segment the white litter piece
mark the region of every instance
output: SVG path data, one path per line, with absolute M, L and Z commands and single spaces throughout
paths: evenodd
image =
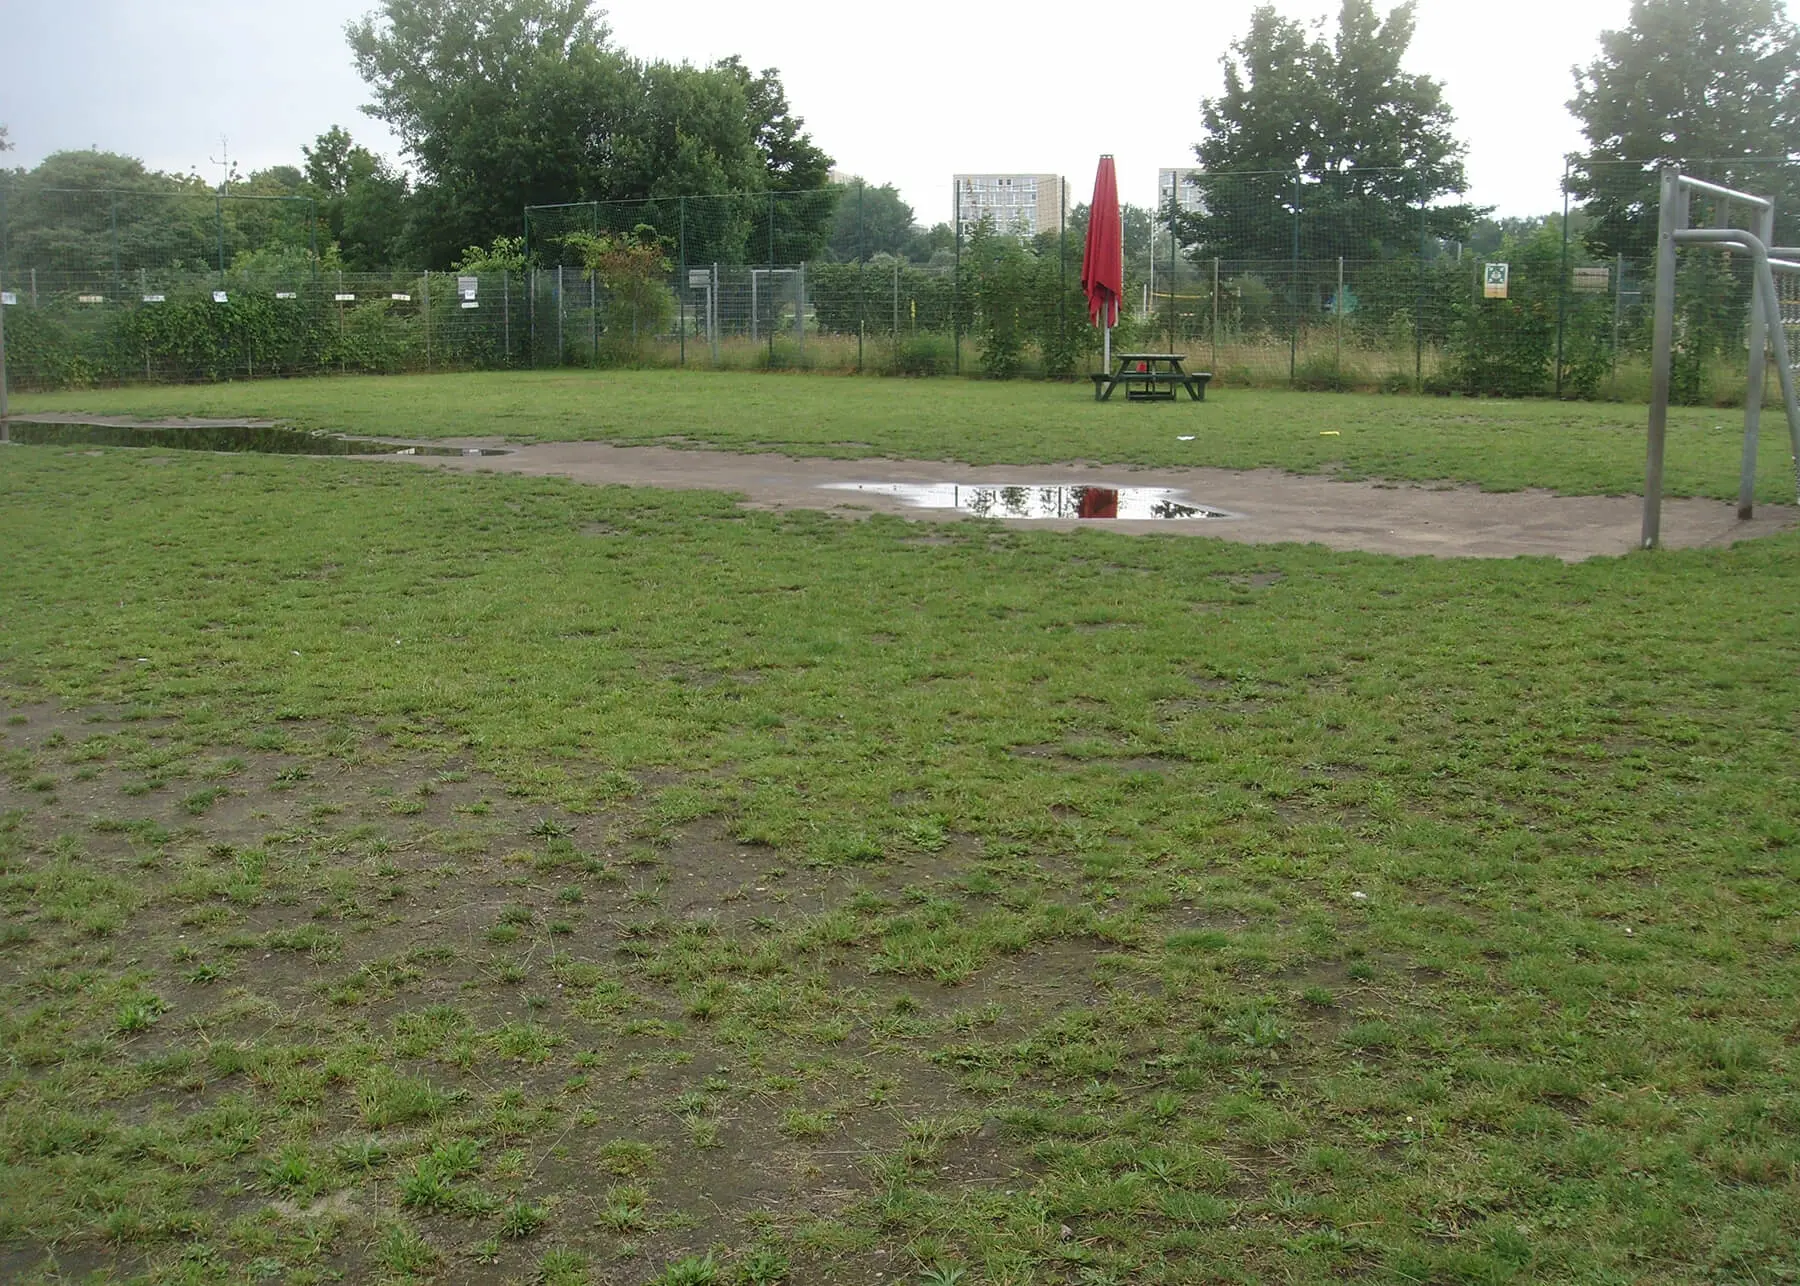
M 1195 440 L 1195 435 L 1178 435 L 1177 440 L 1184 442 Z

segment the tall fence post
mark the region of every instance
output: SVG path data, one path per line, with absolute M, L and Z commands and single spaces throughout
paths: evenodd
M 109 222 L 112 260 L 113 290 L 115 294 L 122 292 L 121 264 L 117 220 L 117 192 L 109 192 Z
M 1562 213 L 1560 271 L 1557 295 L 1557 323 L 1555 349 L 1554 394 L 1559 400 L 1562 396 L 1564 386 L 1567 297 L 1570 277 L 1570 246 L 1569 223 L 1570 193 L 1570 158 L 1566 156 L 1562 182 Z
M 1611 370 L 1610 375 L 1611 393 L 1616 399 L 1618 390 L 1619 344 L 1623 294 L 1624 255 L 1621 253 L 1616 256 L 1614 286 L 1614 303 L 1611 332 Z
M 428 373 L 432 368 L 432 320 L 429 287 L 429 270 L 425 270 L 421 278 L 421 305 L 423 318 L 426 365 Z
M 774 302 L 775 238 L 775 194 L 772 190 L 769 194 L 768 213 L 768 273 L 765 292 L 769 297 L 771 314 L 767 328 L 768 336 L 768 351 L 772 366 L 773 362 L 776 321 L 776 307 Z
M 215 213 L 219 284 L 222 289 L 225 283 L 225 262 L 223 216 L 222 192 L 215 192 Z
M 514 364 L 510 338 L 510 269 L 503 268 L 502 278 L 503 292 L 503 337 L 504 363 L 509 368 Z
M 1211 370 L 1216 373 L 1218 369 L 1218 350 L 1220 286 L 1220 261 L 1216 255 L 1212 261 Z
M 953 180 L 953 196 L 954 204 L 953 227 L 954 255 L 952 294 L 953 364 L 954 373 L 961 374 L 960 288 L 961 284 L 960 264 L 961 260 L 961 221 L 960 180 Z
M 1296 376 L 1298 335 L 1300 322 L 1300 172 L 1296 170 L 1293 180 L 1292 242 L 1290 284 L 1290 360 L 1289 375 L 1290 387 L 1294 384 Z
M 3 297 L 0 297 L 0 442 L 9 441 L 9 417 L 8 384 L 5 339 L 5 317 L 6 307 Z M 4 290 L 5 280 L 4 275 L 0 275 L 0 290 Z
M 1067 186 L 1066 177 L 1059 177 L 1059 240 L 1058 351 L 1066 358 L 1068 353 L 1067 322 L 1067 257 L 1066 234 Z
M 535 370 L 538 364 L 536 332 L 537 328 L 537 300 L 538 288 L 537 284 L 538 270 L 536 266 L 529 268 L 527 305 L 528 311 L 528 366 Z
M 858 258 L 857 301 L 857 355 L 856 372 L 862 375 L 864 368 L 864 347 L 866 326 L 865 301 L 866 248 L 864 238 L 864 198 L 865 180 L 859 177 L 857 196 L 857 236 Z
M 1426 256 L 1428 237 L 1425 179 L 1421 173 L 1418 193 L 1420 238 L 1416 276 L 1415 313 L 1415 392 L 1422 392 L 1422 360 L 1423 346 Z
M 678 198 L 678 299 L 679 303 L 678 322 L 679 365 L 685 367 L 686 353 L 687 309 L 689 290 L 687 259 L 685 210 L 685 196 Z
M 1336 350 L 1334 368 L 1339 387 L 1343 386 L 1342 358 L 1343 350 L 1344 284 L 1344 257 L 1340 254 L 1337 259 L 1337 280 L 1334 298 L 1335 328 L 1335 346 Z

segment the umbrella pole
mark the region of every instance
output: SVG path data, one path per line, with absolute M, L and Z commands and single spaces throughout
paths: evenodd
M 1110 336 L 1111 326 L 1103 323 L 1103 371 L 1110 374 L 1111 370 L 1110 347 Z

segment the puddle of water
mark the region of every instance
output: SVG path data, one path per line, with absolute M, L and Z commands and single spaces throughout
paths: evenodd
M 998 518 L 1153 519 L 1225 519 L 1233 514 L 1190 502 L 1182 490 L 1153 487 L 1104 487 L 1088 485 L 994 485 L 875 483 L 833 483 L 826 488 L 892 497 L 918 508 L 951 509 L 977 516 Z
M 10 436 L 21 444 L 60 445 L 97 445 L 205 451 L 317 455 L 484 456 L 509 454 L 506 450 L 487 448 L 412 446 L 285 428 L 236 426 L 166 426 L 146 427 L 13 421 Z

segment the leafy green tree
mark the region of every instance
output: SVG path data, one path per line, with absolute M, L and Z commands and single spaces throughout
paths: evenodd
M 178 176 L 150 170 L 136 158 L 100 151 L 68 151 L 51 154 L 31 170 L 15 172 L 7 182 L 8 258 L 15 269 L 36 269 L 41 273 L 71 273 L 99 280 L 115 271 L 134 272 L 140 269 L 199 268 L 216 263 L 217 210 L 214 191 L 196 176 Z
M 1575 69 L 1576 92 L 1568 107 L 1581 122 L 1591 151 L 1571 173 L 1571 193 L 1582 199 L 1593 222 L 1586 240 L 1597 253 L 1642 257 L 1654 252 L 1660 166 L 1673 163 L 1700 177 L 1775 197 L 1780 239 L 1790 244 L 1800 233 L 1800 173 L 1785 160 L 1800 152 L 1800 34 L 1777 0 L 1633 0 L 1626 28 L 1602 33 L 1600 54 L 1585 67 Z
M 1428 203 L 1425 231 L 1438 238 L 1462 238 L 1476 211 L 1441 199 L 1465 192 L 1464 147 L 1452 134 L 1453 119 L 1440 82 L 1400 67 L 1414 34 L 1415 0 L 1402 3 L 1381 20 L 1370 0 L 1343 0 L 1332 41 L 1264 5 L 1254 11 L 1249 31 L 1223 59 L 1225 92 L 1201 102 L 1205 136 L 1194 151 L 1207 175 L 1200 182 L 1204 211 L 1176 216 L 1177 229 L 1198 255 L 1242 259 L 1287 258 L 1292 252 L 1294 203 L 1303 211 L 1306 257 L 1372 258 L 1417 250 L 1421 235 L 1420 202 Z
M 859 177 L 838 185 L 838 205 L 829 240 L 830 255 L 839 262 L 854 262 L 861 256 L 872 257 L 878 254 L 901 255 L 918 230 L 914 211 L 890 182 L 872 186 Z
M 823 186 L 829 160 L 805 135 L 774 72 L 752 73 L 736 58 L 703 67 L 639 62 L 611 45 L 609 31 L 586 0 L 383 0 L 382 9 L 347 27 L 357 67 L 374 91 L 373 114 L 393 125 L 422 172 L 413 234 L 432 263 L 446 262 L 461 248 L 518 230 L 522 208 L 532 204 L 654 198 L 713 192 L 799 192 Z M 777 248 L 786 255 L 819 245 L 831 217 L 831 202 L 795 200 L 775 206 Z M 760 209 L 748 208 L 718 228 L 720 242 L 743 237 Z M 658 210 L 658 232 L 670 236 L 675 230 Z
M 331 242 L 339 247 L 345 266 L 357 270 L 373 270 L 407 262 L 410 246 L 411 191 L 409 181 L 380 156 L 356 144 L 349 132 L 335 125 L 303 149 L 305 186 L 320 202 L 320 215 Z

